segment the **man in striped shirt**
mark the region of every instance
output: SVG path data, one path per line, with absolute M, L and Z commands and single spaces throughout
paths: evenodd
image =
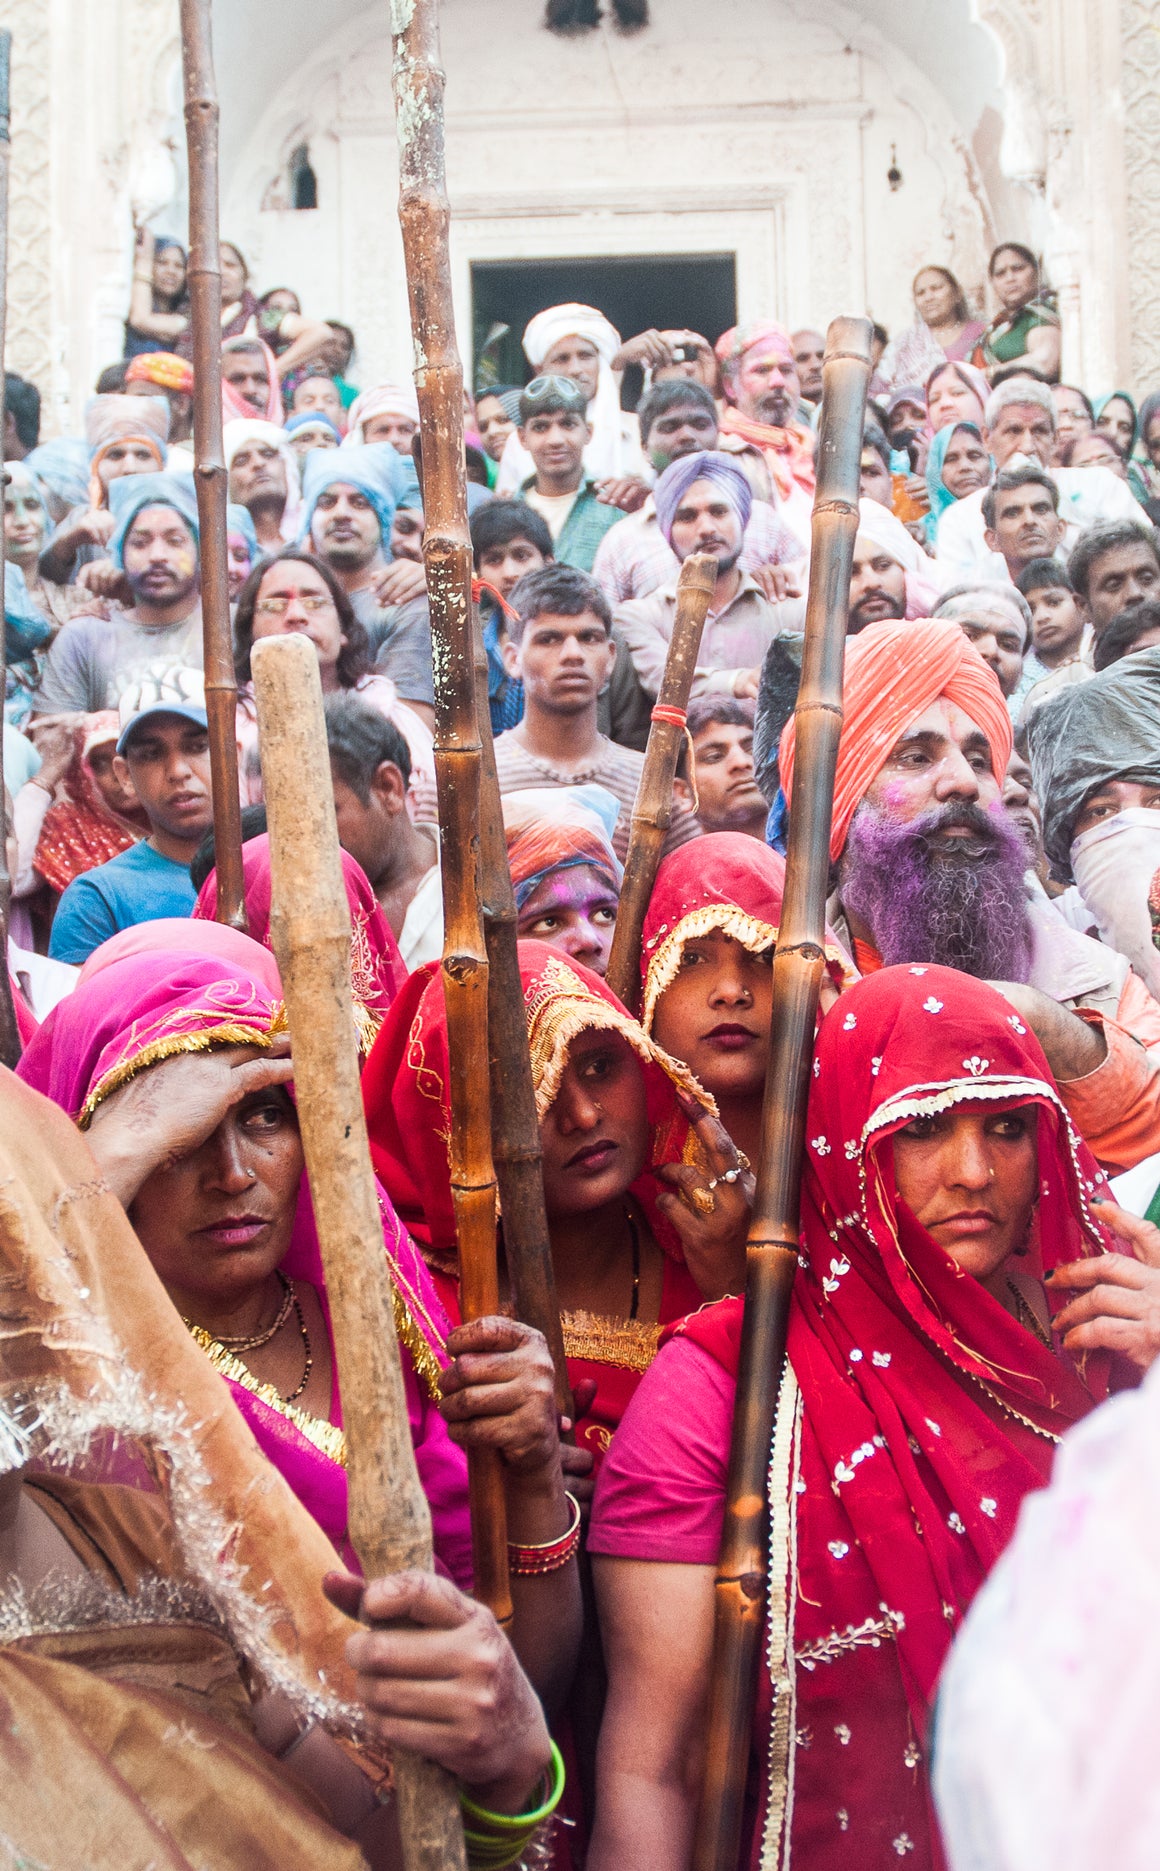
M 595 581 L 572 567 L 553 563 L 524 577 L 508 599 L 516 615 L 509 622 L 503 653 L 510 674 L 523 679 L 525 714 L 516 726 L 495 738 L 495 754 L 501 794 L 530 787 L 600 784 L 612 792 L 622 807 L 612 842 L 622 862 L 626 856 L 632 808 L 643 763 L 643 754 L 610 741 L 597 728 L 597 700 L 610 676 L 616 655 L 608 601 Z M 665 853 L 699 834 L 700 827 L 689 809 L 675 802 Z

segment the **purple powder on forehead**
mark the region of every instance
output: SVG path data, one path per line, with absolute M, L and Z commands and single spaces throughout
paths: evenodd
M 1031 929 L 1024 882 L 1028 856 L 1019 831 L 1001 810 L 988 812 L 973 803 L 953 802 L 905 824 L 863 802 L 853 818 L 843 863 L 840 892 L 844 907 L 866 923 L 884 964 L 921 963 L 949 966 L 978 978 L 1026 982 L 1030 973 Z M 962 844 L 943 845 L 935 836 L 953 825 L 971 834 Z

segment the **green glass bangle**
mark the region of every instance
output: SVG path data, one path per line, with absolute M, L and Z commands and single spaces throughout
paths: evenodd
M 496 1814 L 477 1804 L 462 1789 L 459 1796 L 461 1808 L 466 1820 L 473 1820 L 486 1827 L 491 1835 L 489 1839 L 481 1839 L 481 1843 L 494 1843 L 497 1835 L 503 1836 L 518 1832 L 529 1833 L 554 1813 L 561 1799 L 565 1782 L 565 1768 L 563 1758 L 556 1743 L 552 1740 L 547 1792 L 540 1805 L 534 1809 L 514 1815 Z

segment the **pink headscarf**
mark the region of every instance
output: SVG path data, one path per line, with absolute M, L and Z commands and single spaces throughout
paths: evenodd
M 391 928 L 361 867 L 344 850 L 341 855 L 352 925 L 351 958 L 352 990 L 361 1051 L 368 1054 L 389 1007 L 408 977 Z M 243 879 L 249 938 L 271 951 L 270 921 L 272 890 L 268 835 L 248 840 L 243 847 Z M 218 906 L 216 868 L 207 877 L 191 915 L 212 923 Z
M 275 356 L 267 344 L 259 337 L 244 336 L 225 341 L 222 348 L 223 361 L 231 353 L 239 350 L 250 351 L 256 345 L 264 355 L 267 367 L 269 387 L 265 420 L 281 428 L 284 422 L 284 412 L 281 387 Z M 226 381 L 223 375 L 221 386 L 223 419 L 226 423 L 236 419 L 254 419 L 258 412 Z
M 272 952 L 257 941 L 223 923 L 182 918 L 162 918 L 132 926 L 115 934 L 92 951 L 81 967 L 77 985 L 85 983 L 115 963 L 159 952 L 178 953 L 189 950 L 243 970 L 256 977 L 272 999 L 280 999 L 282 991 L 279 971 Z
M 364 424 L 377 415 L 392 414 L 412 420 L 418 428 L 420 420 L 418 400 L 413 384 L 384 383 L 361 392 L 355 399 L 348 412 L 348 427 L 343 446 L 357 446 L 365 443 Z
M 151 951 L 111 963 L 83 982 L 52 1013 L 26 1048 L 18 1076 L 62 1107 L 84 1130 L 102 1100 L 141 1072 L 175 1053 L 244 1044 L 265 1050 L 284 1025 L 284 1009 L 257 975 L 197 949 L 199 944 L 220 947 L 218 926 L 189 922 L 187 952 Z M 470 1538 L 464 1459 L 448 1437 L 435 1403 L 448 1323 L 422 1261 L 382 1188 L 378 1191 L 400 1335 L 411 1433 L 421 1477 L 431 1506 L 439 1556 L 458 1582 L 471 1583 Z M 300 1430 L 292 1418 L 270 1406 L 245 1385 L 222 1376 L 261 1447 L 349 1564 L 354 1559 L 346 1535 L 347 1484 L 345 1467 Z M 325 1283 L 308 1179 L 302 1174 L 291 1241 L 280 1268 L 287 1278 L 313 1284 L 327 1313 Z M 336 1369 L 330 1421 L 342 1425 Z

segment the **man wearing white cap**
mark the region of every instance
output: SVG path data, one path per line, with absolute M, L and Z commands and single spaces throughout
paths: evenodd
M 618 376 L 610 366 L 620 347 L 620 335 L 596 308 L 576 303 L 568 303 L 541 311 L 528 324 L 523 335 L 523 348 L 535 374 L 567 376 L 581 386 L 588 397 L 587 419 L 593 435 L 584 452 L 585 477 L 599 484 L 600 495 L 616 506 L 632 502 L 623 482 L 640 480 L 639 505 L 647 493 L 647 469 L 634 416 L 620 409 Z M 500 497 L 513 495 L 534 471 L 534 464 L 515 433 L 508 438 L 499 467 L 495 492 Z
M 891 510 L 873 499 L 863 498 L 859 502 L 859 519 L 852 565 L 847 634 L 855 635 L 871 623 L 885 618 L 912 619 L 929 615 L 938 595 L 931 580 L 931 562 Z
M 150 824 L 149 836 L 106 862 L 74 878 L 61 897 L 50 938 L 51 957 L 78 964 L 115 932 L 158 918 L 189 916 L 196 898 L 188 867 L 212 820 L 210 762 L 203 676 L 199 670 L 166 668 L 160 675 L 143 677 L 124 692 L 119 703 L 120 734 L 114 766 L 119 777 L 132 783 Z

